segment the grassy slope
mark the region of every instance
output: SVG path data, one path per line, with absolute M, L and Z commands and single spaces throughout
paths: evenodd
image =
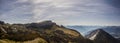
M 41 38 L 36 38 L 36 39 L 28 41 L 21 42 L 17 41 L 15 41 L 4 39 L 0 40 L 0 43 L 46 43 L 48 42 Z

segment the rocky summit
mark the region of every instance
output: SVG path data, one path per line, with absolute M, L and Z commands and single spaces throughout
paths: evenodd
M 3 24 L 3 22 L 1 22 L 0 27 L 0 43 L 33 43 L 31 42 L 38 43 L 86 43 L 86 39 L 84 39 L 84 38 L 80 33 L 75 30 L 69 29 L 62 26 L 60 26 L 55 23 L 51 21 L 42 21 L 44 22 L 35 23 L 21 24 L 7 24 L 9 23 Z

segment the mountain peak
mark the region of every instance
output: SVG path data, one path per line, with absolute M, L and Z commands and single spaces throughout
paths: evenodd
M 97 30 L 92 31 L 89 35 L 85 36 L 91 40 L 95 41 L 97 43 L 106 43 L 106 42 L 110 43 L 114 43 L 116 39 L 110 35 L 110 34 L 105 31 L 101 29 L 97 29 Z
M 4 21 L 0 21 L 0 24 L 5 24 Z
M 49 20 L 40 22 L 36 23 L 33 23 L 27 24 L 26 23 L 27 27 L 32 28 L 46 28 L 44 29 L 50 28 L 54 25 L 58 25 L 57 24 Z
M 45 20 L 47 21 L 38 22 L 41 23 L 45 23 L 43 22 L 48 23 L 48 22 L 51 23 L 53 22 L 50 20 Z
M 98 29 L 95 31 L 105 31 L 102 29 Z
M 100 38 L 104 38 L 102 37 L 107 38 L 113 38 L 110 34 L 106 32 L 102 29 L 98 29 L 93 31 L 87 36 L 86 37 L 92 40 L 99 39 Z

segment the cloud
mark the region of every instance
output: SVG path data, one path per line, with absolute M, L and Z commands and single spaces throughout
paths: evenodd
M 106 3 L 112 6 L 120 9 L 120 4 L 119 6 L 120 2 L 119 4 L 120 0 L 105 0 Z
M 18 23 L 23 23 L 21 22 L 25 21 L 25 23 L 30 22 L 37 22 L 45 20 L 52 20 L 58 23 L 63 24 L 81 24 L 78 22 L 81 22 L 83 24 L 87 23 L 89 24 L 93 23 L 94 24 L 96 22 L 96 23 L 99 22 L 103 23 L 104 22 L 112 21 L 113 19 L 117 19 L 114 21 L 117 21 L 120 15 L 118 14 L 120 14 L 118 8 L 112 6 L 108 4 L 103 0 L 2 0 L 2 3 L 0 5 L 0 19 L 3 20 L 11 22 L 9 23 L 14 23 L 15 20 Z M 86 21 L 90 21 L 91 23 L 86 22 Z M 74 23 L 73 21 L 74 19 Z M 95 21 L 93 20 L 97 20 Z M 111 19 L 108 19 L 109 18 Z
M 62 1 L 56 0 L 46 1 L 42 1 L 40 0 L 36 2 L 33 1 L 33 3 L 35 6 L 34 10 L 33 11 L 35 15 L 34 14 L 34 18 L 39 20 L 40 19 L 47 19 L 51 17 L 51 18 L 54 17 L 52 18 L 57 17 L 62 17 L 66 15 L 66 14 L 63 13 L 66 12 L 70 12 L 65 10 L 68 10 L 72 7 L 74 6 L 71 4 L 75 4 L 73 3 L 68 0 L 60 0 Z M 69 15 L 70 15 L 70 14 L 69 13 Z
M 30 17 L 32 16 L 31 14 L 33 14 L 31 12 L 32 9 L 31 9 L 33 7 L 30 5 L 30 3 L 22 3 L 23 2 L 15 1 L 15 0 L 11 0 L 9 1 L 9 0 L 3 0 L 2 2 L 3 2 L 2 5 L 0 5 L 1 7 L 0 8 L 1 9 L 0 11 L 2 12 L 0 12 L 2 14 L 0 19 L 5 21 L 9 21 L 9 22 L 14 23 L 13 21 L 19 22 L 18 21 L 23 21 L 24 19 L 30 19 Z M 30 15 L 31 15 L 31 16 Z M 28 16 L 29 16 L 29 17 Z

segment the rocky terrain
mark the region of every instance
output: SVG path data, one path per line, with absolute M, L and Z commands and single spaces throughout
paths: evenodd
M 120 43 L 117 41 L 120 41 L 116 39 L 103 30 L 99 29 L 101 30 L 96 30 L 92 32 L 85 37 L 82 36 L 78 31 L 64 27 L 65 26 L 60 26 L 55 23 L 51 21 L 45 21 L 37 23 L 33 23 L 21 24 L 13 24 L 5 23 L 2 21 L 0 21 L 0 43 Z

